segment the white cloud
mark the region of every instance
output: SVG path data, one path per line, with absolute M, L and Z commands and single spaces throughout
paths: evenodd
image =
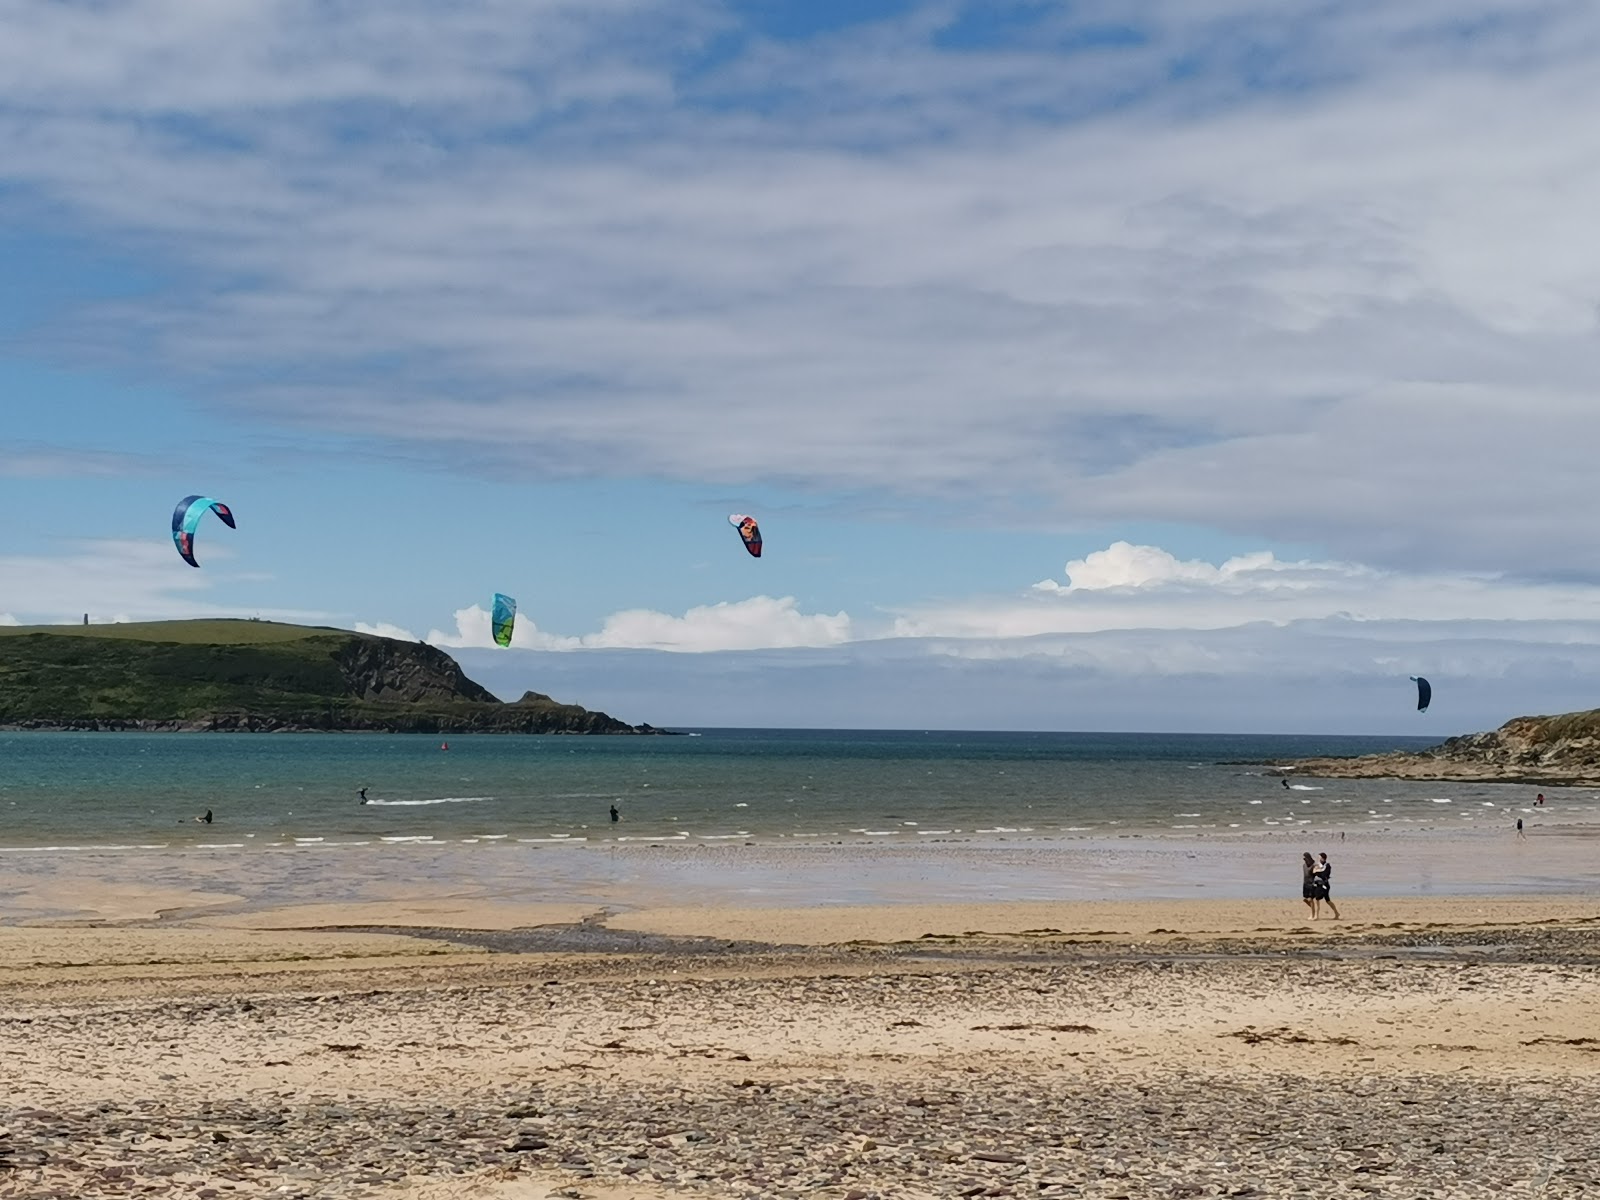
M 1466 573 L 1383 571 L 1359 564 L 1335 562 L 1284 562 L 1265 552 L 1236 556 L 1220 564 L 1180 560 L 1160 548 L 1120 542 L 1067 564 L 1068 585 L 1042 580 L 1025 595 L 976 597 L 946 604 L 923 606 L 898 613 L 893 628 L 897 636 L 993 639 L 1024 639 L 1047 634 L 1082 634 L 1113 630 L 1196 630 L 1325 619 L 1414 623 L 1414 636 L 1423 636 L 1430 624 L 1460 621 L 1587 622 L 1600 612 L 1600 588 L 1582 584 L 1535 583 Z
M 801 613 L 794 598 L 758 596 L 746 600 L 693 607 L 680 617 L 644 609 L 621 611 L 606 618 L 600 631 L 580 636 L 557 636 L 541 631 L 526 612 L 518 615 L 511 648 L 542 650 L 641 649 L 692 652 L 837 645 L 850 639 L 850 617 L 842 612 L 833 615 Z M 455 611 L 456 632 L 430 631 L 427 642 L 446 647 L 492 647 L 491 614 L 475 605 Z M 378 626 L 358 626 L 362 631 L 377 632 Z
M 1590 115 L 1600 103 L 1600 8 L 1557 0 L 1351 1 L 1286 11 L 1277 0 L 1031 6 L 1039 22 L 973 51 L 951 45 L 961 4 L 918 5 L 907 18 L 801 43 L 745 36 L 714 6 L 630 0 L 347 7 L 255 1 L 211 7 L 136 0 L 113 6 L 0 4 L 0 214 L 109 242 L 160 258 L 165 290 L 75 315 L 72 345 L 103 337 L 261 418 L 417 442 L 468 470 L 485 461 L 535 474 L 616 474 L 881 490 L 1029 510 L 1040 522 L 1192 521 L 1390 567 L 1600 571 L 1600 543 L 1566 537 L 1591 494 L 1600 248 L 1591 235 L 1600 192 Z M 726 61 L 706 70 L 697 53 L 711 31 L 727 33 Z M 1132 29 L 1127 45 L 1084 49 L 1095 29 Z
M 1199 560 L 1180 560 L 1162 548 L 1117 541 L 1104 550 L 1092 552 L 1083 559 L 1070 561 L 1064 570 L 1070 581 L 1065 588 L 1054 580 L 1044 580 L 1033 586 L 1042 591 L 1080 591 L 1127 587 L 1138 588 L 1177 583 L 1248 587 L 1308 586 L 1299 576 L 1310 570 L 1353 574 L 1355 569 L 1339 564 L 1291 564 L 1278 561 L 1272 552 L 1262 551 L 1230 558 L 1218 566 Z
M 585 646 L 600 648 L 634 647 L 691 652 L 837 645 L 850 639 L 851 623 L 848 614 L 806 614 L 799 611 L 795 598 L 758 596 L 743 601 L 694 607 L 679 618 L 647 610 L 632 610 L 610 615 L 599 633 L 582 639 Z
M 209 568 L 196 571 L 182 564 L 168 541 L 99 539 L 75 543 L 64 555 L 0 555 L 0 609 L 20 614 L 30 623 L 78 622 L 86 612 L 92 623 L 113 621 L 255 616 L 273 619 L 312 621 L 326 619 L 327 613 L 297 609 L 265 608 L 243 609 L 210 599 L 209 592 L 234 580 L 224 566 L 234 555 L 220 542 L 209 544 L 203 552 Z

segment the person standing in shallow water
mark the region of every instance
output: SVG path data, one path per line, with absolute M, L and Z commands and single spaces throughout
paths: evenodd
M 1319 854 L 1319 862 L 1314 868 L 1314 877 L 1316 885 L 1316 899 L 1321 903 L 1325 903 L 1331 911 L 1334 919 L 1340 919 L 1339 911 L 1331 898 L 1331 865 L 1325 852 Z
M 618 810 L 615 804 L 612 804 L 609 809 L 610 821 L 613 823 L 617 823 L 620 819 Z
M 1315 862 L 1310 852 L 1304 852 L 1302 862 L 1303 874 L 1302 897 L 1304 902 L 1311 913 L 1313 920 L 1318 917 L 1318 903 L 1317 884 L 1315 870 Z

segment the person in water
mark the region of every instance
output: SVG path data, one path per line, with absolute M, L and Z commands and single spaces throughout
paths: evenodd
M 1339 919 L 1340 915 L 1338 910 L 1331 898 L 1331 865 L 1325 852 L 1321 852 L 1319 856 L 1319 862 L 1314 868 L 1314 878 L 1316 882 L 1317 900 L 1321 903 L 1326 904 L 1331 911 L 1334 919 Z
M 1280 780 L 1284 789 L 1289 789 L 1290 785 L 1286 776 Z
M 212 810 L 208 808 L 203 815 L 195 818 L 196 822 L 209 824 L 213 822 L 213 814 Z
M 609 808 L 610 820 L 613 823 L 617 823 L 620 819 L 619 812 L 614 802 Z
M 359 800 L 360 804 L 365 805 L 369 803 L 367 795 L 367 787 L 363 786 L 358 791 Z

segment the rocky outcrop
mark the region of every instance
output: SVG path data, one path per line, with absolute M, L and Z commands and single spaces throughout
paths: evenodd
M 1546 717 L 1517 717 L 1495 730 L 1458 736 L 1421 752 L 1400 752 L 1345 758 L 1334 757 L 1275 761 L 1270 763 L 1286 773 L 1329 778 L 1393 778 L 1442 781 L 1508 782 L 1555 786 L 1600 786 L 1600 710 Z
M 408 704 L 461 700 L 478 703 L 499 704 L 497 697 L 466 676 L 457 662 L 441 649 L 421 642 L 413 643 L 378 637 L 362 637 L 350 639 L 333 654 L 350 697 L 371 701 Z

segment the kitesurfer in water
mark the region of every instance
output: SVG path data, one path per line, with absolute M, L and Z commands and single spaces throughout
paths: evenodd
M 1280 780 L 1284 789 L 1290 789 L 1290 785 L 1286 776 Z
M 212 810 L 208 808 L 203 815 L 195 818 L 195 822 L 208 824 L 213 823 L 213 814 Z
M 610 806 L 609 813 L 611 822 L 616 823 L 620 820 L 619 811 L 614 803 Z
M 361 805 L 365 805 L 369 803 L 367 795 L 367 787 L 363 785 L 358 791 L 359 801 Z

